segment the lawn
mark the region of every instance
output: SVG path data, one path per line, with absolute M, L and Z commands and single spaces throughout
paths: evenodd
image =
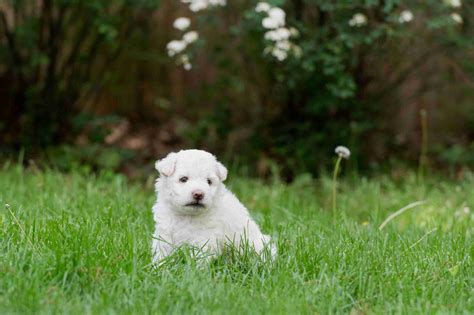
M 419 179 L 411 172 L 404 172 L 395 179 L 387 174 L 369 178 L 355 175 L 346 176 L 339 188 L 337 216 L 331 212 L 331 181 L 327 176 L 317 180 L 303 175 L 290 185 L 274 180 L 265 182 L 237 177 L 239 172 L 231 172 L 228 185 L 248 207 L 265 232 L 274 236 L 278 241 L 279 254 L 274 263 L 263 263 L 255 257 L 223 258 L 209 265 L 201 265 L 179 252 L 168 263 L 157 269 L 151 266 L 150 244 L 153 227 L 151 208 L 154 198 L 152 177 L 147 181 L 131 183 L 122 175 L 107 173 L 95 174 L 82 170 L 66 174 L 51 170 L 26 169 L 12 165 L 4 165 L 0 172 L 0 313 L 71 314 L 223 313 L 236 314 L 274 313 L 349 314 L 474 314 L 474 174 L 466 174 L 462 180 L 450 180 L 436 176 Z M 380 231 L 379 226 L 390 214 L 411 203 L 425 200 L 425 204 L 410 209 L 392 220 Z

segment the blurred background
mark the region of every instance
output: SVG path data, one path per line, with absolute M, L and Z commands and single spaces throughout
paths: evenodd
M 153 168 L 153 161 L 173 150 L 192 147 L 209 150 L 226 162 L 263 177 L 277 173 L 287 181 L 302 173 L 318 174 L 333 164 L 336 145 L 345 145 L 352 150 L 350 168 L 366 172 L 417 166 L 424 163 L 455 176 L 474 165 L 474 2 L 455 0 L 363 0 L 359 1 L 285 0 L 268 1 L 178 0 L 1 0 L 0 6 L 0 146 L 2 159 L 20 158 L 26 163 L 46 164 L 66 170 L 78 165 L 123 172 L 132 177 L 145 174 Z

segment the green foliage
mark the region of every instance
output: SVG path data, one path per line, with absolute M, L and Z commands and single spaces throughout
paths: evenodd
M 255 10 L 256 0 L 228 1 L 225 7 L 220 6 L 194 13 L 185 9 L 186 4 L 168 1 L 158 8 L 158 0 L 115 0 L 111 1 L 59 0 L 28 1 L 24 0 L 7 0 L 0 8 L 0 143 L 14 149 L 70 144 L 85 133 L 93 147 L 102 141 L 108 130 L 91 114 L 98 103 L 105 104 L 103 111 L 130 115 L 131 120 L 168 127 L 181 136 L 179 146 L 199 146 L 247 164 L 279 165 L 285 178 L 291 178 L 300 171 L 315 173 L 331 163 L 333 147 L 340 144 L 349 145 L 359 166 L 367 166 L 375 160 L 384 160 L 403 151 L 387 122 L 401 103 L 418 95 L 397 95 L 397 91 L 415 75 L 422 76 L 433 68 L 439 72 L 426 81 L 427 89 L 445 92 L 450 97 L 449 87 L 460 84 L 472 90 L 474 33 L 474 5 L 464 0 L 461 7 L 451 7 L 446 1 L 366 0 L 351 1 L 295 0 L 273 0 L 268 2 L 285 10 L 287 27 L 296 29 L 299 36 L 292 36 L 293 52 L 282 62 L 273 57 L 262 21 L 264 14 Z M 191 17 L 191 29 L 199 32 L 199 38 L 185 53 L 195 65 L 184 81 L 175 64 L 177 60 L 164 57 L 166 42 L 183 33 L 161 27 L 168 22 L 163 19 L 169 12 Z M 407 10 L 413 13 L 413 22 L 400 23 L 400 15 Z M 366 21 L 357 26 L 350 23 L 356 14 L 364 14 Z M 416 161 L 416 143 L 405 156 Z M 373 157 L 374 146 L 385 155 L 373 159 L 360 157 Z M 463 24 L 454 21 L 452 13 L 463 19 Z M 474 139 L 469 135 L 461 144 L 471 143 Z M 444 63 L 453 67 L 440 68 L 433 66 Z M 471 95 L 464 100 L 472 107 Z M 441 145 L 451 147 L 453 143 L 446 141 Z M 445 106 L 456 107 L 450 102 L 443 102 Z
M 151 236 L 154 228 L 151 207 L 154 201 L 153 175 L 147 185 L 131 184 L 121 175 L 105 172 L 94 174 L 85 171 L 63 174 L 49 170 L 41 171 L 12 165 L 2 167 L 0 177 L 0 313 L 71 314 L 94 313 L 142 314 L 153 313 L 299 314 L 304 313 L 339 314 L 358 313 L 381 314 L 454 314 L 473 314 L 472 291 L 473 284 L 474 176 L 466 173 L 465 180 L 453 182 L 428 176 L 422 186 L 413 173 L 405 173 L 400 181 L 384 176 L 372 179 L 357 177 L 342 182 L 337 206 L 346 216 L 334 224 L 330 209 L 331 180 L 327 176 L 318 181 L 304 175 L 288 186 L 276 180 L 273 184 L 230 176 L 229 186 L 247 206 L 264 231 L 274 236 L 278 244 L 279 253 L 274 263 L 262 263 L 255 255 L 236 257 L 231 254 L 220 257 L 209 266 L 198 263 L 184 251 L 178 252 L 164 265 L 156 269 L 151 266 Z M 410 210 L 393 220 L 380 232 L 378 227 L 388 215 L 417 200 L 427 200 L 427 204 Z
M 0 116 L 4 122 L 0 130 L 0 138 L 4 144 L 12 146 L 34 147 L 55 144 L 68 140 L 75 134 L 71 127 L 73 118 L 80 110 L 78 103 L 94 103 L 112 64 L 121 53 L 137 26 L 150 10 L 157 6 L 157 0 L 147 0 L 133 1 L 125 0 L 107 1 L 61 0 L 27 1 L 11 0 L 0 7 L 0 32 L 3 39 L 0 43 L 0 80 L 6 82 L 5 104 L 1 107 Z
M 465 146 L 458 144 L 453 145 L 450 147 L 443 147 L 439 149 L 439 155 L 441 161 L 446 163 L 449 167 L 451 172 L 453 173 L 457 170 L 462 167 L 472 167 L 474 164 L 474 142 L 469 145 Z
M 113 147 L 109 147 L 98 144 L 90 144 L 86 145 L 76 146 L 64 145 L 51 147 L 45 150 L 45 161 L 59 170 L 66 171 L 70 171 L 82 167 L 89 168 L 93 170 L 110 170 L 117 171 L 121 165 L 126 162 L 132 160 L 135 155 L 133 151 Z
M 364 151 L 363 143 L 368 134 L 385 127 L 380 115 L 384 111 L 383 99 L 403 84 L 408 76 L 419 69 L 420 60 L 427 60 L 438 52 L 460 51 L 464 47 L 473 47 L 471 31 L 466 30 L 474 11 L 471 5 L 465 4 L 460 8 L 453 8 L 442 1 L 417 2 L 396 0 L 386 1 L 343 1 L 296 0 L 292 1 L 267 1 L 272 5 L 282 6 L 287 14 L 287 27 L 296 27 L 300 35 L 292 40 L 300 48 L 300 54 L 291 55 L 281 63 L 268 53 L 268 41 L 263 39 L 266 30 L 262 25 L 263 14 L 255 11 L 256 0 L 242 4 L 230 3 L 222 15 L 236 22 L 229 25 L 223 17 L 220 29 L 228 27 L 228 32 L 216 38 L 215 32 L 208 29 L 211 17 L 214 31 L 217 23 L 215 10 L 198 14 L 199 30 L 207 41 L 205 50 L 209 61 L 215 65 L 221 75 L 209 86 L 216 88 L 216 93 L 198 92 L 198 99 L 210 99 L 214 104 L 228 103 L 234 118 L 229 130 L 245 127 L 253 131 L 253 138 L 242 144 L 240 152 L 264 152 L 285 167 L 287 173 L 292 173 L 297 163 L 300 170 L 315 172 L 328 161 L 328 154 L 338 144 L 354 144 Z M 398 53 L 389 51 L 391 46 L 409 46 L 414 39 L 426 42 L 426 57 L 411 56 L 400 53 L 400 58 L 404 58 L 407 69 L 398 76 L 391 72 L 377 72 L 387 78 L 374 77 L 374 63 L 378 61 L 382 67 L 391 67 L 383 62 L 386 54 Z M 355 14 L 363 14 L 367 21 L 360 25 L 349 25 Z M 400 16 L 407 9 L 413 14 L 413 21 L 400 22 Z M 450 15 L 455 12 L 463 16 L 464 24 L 457 24 Z M 245 101 L 235 102 L 235 94 L 248 96 Z M 388 138 L 378 142 L 389 143 L 392 139 Z M 217 106 L 210 109 L 211 113 L 219 110 Z M 359 126 L 356 134 L 351 125 Z M 213 125 L 208 125 L 208 131 L 213 130 Z

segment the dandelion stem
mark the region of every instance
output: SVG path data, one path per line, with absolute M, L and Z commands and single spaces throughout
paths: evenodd
M 340 164 L 342 160 L 343 156 L 339 155 L 336 162 L 333 175 L 333 179 L 332 196 L 332 205 L 334 217 L 336 215 L 336 211 L 337 203 L 336 205 L 337 199 L 337 176 L 339 172 Z

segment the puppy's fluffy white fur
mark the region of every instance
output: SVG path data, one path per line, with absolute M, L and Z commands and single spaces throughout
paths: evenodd
M 172 253 L 174 249 L 181 245 L 186 244 L 213 255 L 221 253 L 225 246 L 230 243 L 239 248 L 241 242 L 246 242 L 259 253 L 263 253 L 266 246 L 270 246 L 272 256 L 276 254 L 276 249 L 269 236 L 262 234 L 259 227 L 251 217 L 248 211 L 230 191 L 224 186 L 223 182 L 227 176 L 227 169 L 210 153 L 200 150 L 183 150 L 176 153 L 171 153 L 163 159 L 156 162 L 155 166 L 160 175 L 156 183 L 157 200 L 153 207 L 153 212 L 155 223 L 155 230 L 152 246 L 154 261 L 158 262 Z

